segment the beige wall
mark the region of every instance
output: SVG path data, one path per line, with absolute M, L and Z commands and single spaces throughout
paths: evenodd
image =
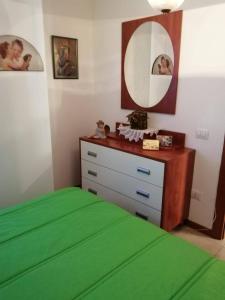
M 94 91 L 93 56 L 93 0 L 67 0 L 63 1 L 45 0 L 43 3 L 47 65 L 48 75 L 48 89 L 50 109 L 52 137 L 53 151 L 54 181 L 56 189 L 69 186 L 80 184 L 79 136 L 89 134 L 94 130 L 96 118 L 94 114 L 96 106 L 93 99 Z M 51 35 L 56 35 L 75 38 L 79 39 L 79 80 L 53 80 L 51 46 Z
M 225 26 L 225 20 L 223 16 L 225 12 L 225 4 L 184 11 L 184 15 L 182 35 L 181 56 L 180 75 L 177 102 L 177 110 L 175 116 L 156 114 L 150 114 L 150 126 L 155 127 L 186 132 L 187 136 L 187 146 L 195 148 L 197 152 L 194 177 L 194 188 L 201 193 L 201 201 L 191 200 L 190 219 L 208 228 L 212 227 L 219 170 L 225 126 L 224 116 L 225 112 L 225 62 L 224 58 L 225 44 L 220 34 Z M 112 125 L 116 120 L 124 122 L 129 111 L 120 109 L 121 47 L 121 22 L 129 19 L 152 14 L 152 10 L 145 1 L 118 1 L 96 0 L 94 41 L 95 49 L 95 101 L 98 105 L 101 117 Z M 210 133 L 210 138 L 206 141 L 196 139 L 195 133 L 197 128 L 207 128 Z
M 95 128 L 95 121 L 101 118 L 114 127 L 115 121 L 125 120 L 129 111 L 120 109 L 121 48 L 121 22 L 138 17 L 147 16 L 158 13 L 151 9 L 146 0 L 112 0 L 67 0 L 63 2 L 50 0 L 44 0 L 45 30 L 49 93 L 53 147 L 53 153 L 55 184 L 56 188 L 72 185 L 79 184 L 79 156 L 78 139 L 80 135 L 91 134 Z M 216 193 L 224 130 L 225 94 L 224 90 L 225 68 L 224 62 L 225 44 L 218 33 L 225 25 L 223 15 L 225 11 L 225 5 L 216 5 L 199 9 L 185 11 L 184 16 L 181 51 L 180 76 L 177 103 L 177 111 L 175 116 L 150 114 L 150 124 L 154 127 L 183 131 L 187 133 L 187 145 L 197 150 L 197 155 L 194 178 L 194 188 L 202 193 L 201 201 L 192 200 L 191 205 L 190 219 L 207 227 L 212 226 Z M 79 39 L 79 51 L 80 79 L 71 81 L 63 80 L 53 80 L 51 59 L 50 38 L 51 34 L 75 37 Z M 197 140 L 195 134 L 197 128 L 209 128 L 210 136 L 208 141 Z M 188 8 L 211 4 L 222 1 L 200 1 L 186 0 L 183 7 Z M 213 37 L 213 44 L 209 37 Z
M 0 72 L 0 181 L 0 207 L 8 206 L 53 190 L 52 158 L 50 132 L 49 112 L 47 88 L 46 71 L 42 72 Z M 30 42 L 39 52 L 45 63 L 45 52 L 43 28 L 43 17 L 41 0 L 25 0 L 21 1 L 9 0 L 0 0 L 0 35 L 10 34 L 19 36 Z

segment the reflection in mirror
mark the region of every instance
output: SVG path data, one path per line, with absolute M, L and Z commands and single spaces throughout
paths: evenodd
M 146 22 L 139 26 L 133 34 L 128 45 L 125 57 L 124 69 L 126 85 L 130 95 L 134 102 L 140 106 L 145 108 L 152 107 L 159 103 L 167 93 L 172 79 L 174 62 L 174 54 L 172 42 L 167 32 L 163 26 L 156 22 L 150 21 L 152 22 Z

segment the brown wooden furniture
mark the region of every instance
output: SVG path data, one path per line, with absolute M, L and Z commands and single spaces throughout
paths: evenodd
M 216 217 L 212 230 L 212 236 L 218 239 L 224 239 L 225 229 L 225 138 L 224 140 L 224 144 L 221 163 L 219 179 L 217 193 L 216 208 Z
M 127 48 L 130 40 L 136 29 L 141 25 L 146 22 L 152 21 L 158 23 L 164 27 L 168 33 L 172 43 L 174 52 L 174 68 L 173 75 L 171 83 L 167 92 L 161 101 L 153 107 L 145 108 L 146 111 L 153 112 L 171 114 L 175 114 L 178 79 L 179 62 L 180 52 L 181 31 L 182 23 L 182 11 L 178 11 L 166 14 L 155 16 L 124 22 L 122 25 L 122 66 L 121 89 L 121 108 L 128 109 L 140 109 L 141 107 L 134 102 L 134 99 L 132 99 L 127 88 L 125 77 L 125 73 L 124 66 Z
M 187 148 L 174 149 L 170 150 L 151 151 L 143 150 L 140 144 L 130 143 L 119 138 L 116 136 L 102 140 L 98 140 L 85 137 L 80 138 L 81 143 L 82 177 L 82 187 L 103 197 L 107 200 L 113 201 L 134 213 L 159 225 L 166 230 L 170 231 L 184 221 L 188 217 L 190 201 L 195 155 L 195 150 Z

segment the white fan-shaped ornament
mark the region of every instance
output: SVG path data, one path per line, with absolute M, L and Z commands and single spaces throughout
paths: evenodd
M 147 0 L 152 7 L 153 8 L 157 10 L 159 10 L 163 12 L 169 12 L 173 10 L 175 10 L 180 6 L 181 6 L 184 1 L 185 0 Z
M 121 123 L 119 127 L 118 126 L 119 134 L 122 135 L 131 142 L 132 141 L 138 142 L 139 140 L 143 140 L 145 134 L 149 135 L 151 138 L 153 135 L 157 135 L 159 130 L 157 129 L 150 128 L 145 130 L 141 130 L 131 129 L 130 126 L 123 126 Z

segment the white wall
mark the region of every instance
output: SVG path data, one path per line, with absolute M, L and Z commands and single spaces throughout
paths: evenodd
M 58 188 L 80 184 L 80 169 L 79 146 L 79 136 L 94 133 L 96 120 L 95 111 L 99 109 L 94 101 L 93 52 L 93 0 L 65 0 L 63 1 L 43 0 L 44 13 L 45 33 L 48 76 L 48 88 L 50 107 L 53 153 L 54 176 L 55 188 Z M 53 80 L 52 64 L 51 45 L 50 41 L 51 35 L 57 35 L 79 39 L 79 80 Z
M 225 49 L 225 43 L 222 37 L 225 21 L 224 16 L 225 4 L 193 10 L 184 11 L 181 53 L 180 75 L 177 102 L 177 110 L 175 116 L 156 114 L 150 114 L 150 126 L 183 132 L 187 133 L 187 146 L 195 148 L 197 153 L 194 176 L 194 188 L 203 193 L 201 202 L 192 199 L 189 219 L 209 228 L 212 226 L 215 202 L 224 135 L 225 125 L 224 117 L 225 113 L 225 61 L 224 57 Z M 134 18 L 155 14 L 144 0 L 116 0 L 112 1 L 104 0 L 95 0 L 95 29 L 94 33 L 95 61 L 95 102 L 99 109 L 97 113 L 98 117 L 102 118 L 113 126 L 115 121 L 124 121 L 129 111 L 120 109 L 121 51 L 121 22 Z M 196 139 L 195 132 L 197 128 L 207 128 L 210 132 L 210 137 L 208 141 L 203 141 Z
M 46 72 L 28 72 L 24 73 L 18 72 L 0 72 L 0 180 L 0 207 L 7 206 L 12 204 L 47 192 L 53 189 L 51 148 L 49 118 L 48 100 L 46 82 Z M 17 35 L 24 38 L 35 46 L 45 61 L 43 30 L 43 20 L 41 0 L 1 0 L 0 5 L 0 35 L 8 34 Z

